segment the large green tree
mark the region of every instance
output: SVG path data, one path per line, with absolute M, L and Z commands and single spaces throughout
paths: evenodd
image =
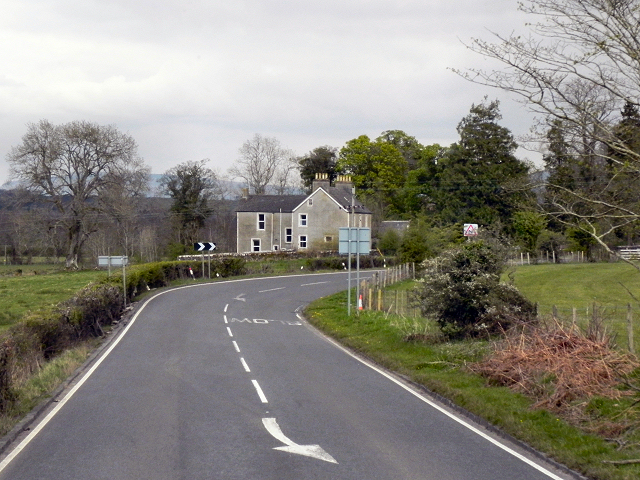
M 402 208 L 397 192 L 404 185 L 408 168 L 408 163 L 402 153 L 395 145 L 381 139 L 372 142 L 366 134 L 348 141 L 340 151 L 337 167 L 339 171 L 351 175 L 354 185 L 358 190 L 358 194 L 369 201 L 368 205 L 383 215 L 392 214 Z
M 160 183 L 163 193 L 170 196 L 173 200 L 170 210 L 174 217 L 176 230 L 179 243 L 188 247 L 201 240 L 198 236 L 208 217 L 213 214 L 212 201 L 218 197 L 219 189 L 217 176 L 214 171 L 206 167 L 208 159 L 197 161 L 187 161 L 168 170 L 161 178 Z
M 487 225 L 498 222 L 506 225 L 510 222 L 511 216 L 524 196 L 517 191 L 506 187 L 525 184 L 529 166 L 515 156 L 517 145 L 511 132 L 497 123 L 501 118 L 498 101 L 473 105 L 469 113 L 459 124 L 457 129 L 461 139 L 449 148 L 437 164 L 437 172 L 431 184 L 431 196 L 441 222 L 446 223 L 475 223 Z
M 533 140 L 541 141 L 549 126 L 561 123 L 564 135 L 577 164 L 582 169 L 580 182 L 574 190 L 551 183 L 551 179 L 542 179 L 536 187 L 554 189 L 557 194 L 546 202 L 549 214 L 590 236 L 611 253 L 616 253 L 609 242 L 612 233 L 640 223 L 640 205 L 628 202 L 627 195 L 619 195 L 619 189 L 624 189 L 625 179 L 640 173 L 640 152 L 630 146 L 619 128 L 626 105 L 638 107 L 640 96 L 640 24 L 638 20 L 640 0 L 525 0 L 519 3 L 519 9 L 529 16 L 528 33 L 516 31 L 506 37 L 496 34 L 493 41 L 478 39 L 471 42 L 470 49 L 499 63 L 499 68 L 493 71 L 473 70 L 461 73 L 471 81 L 503 89 L 518 97 L 541 121 L 540 137 Z M 608 170 L 601 169 L 608 164 Z
M 104 126 L 84 121 L 76 121 L 56 126 L 45 119 L 36 124 L 29 124 L 20 144 L 12 148 L 7 157 L 13 176 L 32 192 L 38 195 L 40 199 L 53 205 L 58 215 L 58 223 L 66 232 L 66 267 L 76 269 L 85 242 L 97 230 L 100 216 L 113 210 L 109 208 L 109 200 L 124 195 L 131 198 L 142 193 L 148 184 L 146 180 L 149 170 L 137 153 L 137 144 L 132 137 L 121 132 L 115 126 Z M 114 190 L 120 190 L 119 195 L 107 195 Z

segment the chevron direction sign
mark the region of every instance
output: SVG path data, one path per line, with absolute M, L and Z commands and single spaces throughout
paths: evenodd
M 197 251 L 212 251 L 216 249 L 216 244 L 211 242 L 200 242 L 194 244 L 194 249 Z

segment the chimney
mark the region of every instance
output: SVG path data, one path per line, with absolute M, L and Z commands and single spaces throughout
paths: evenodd
M 247 200 L 249 196 L 249 188 L 242 188 L 241 192 L 241 197 L 243 200 Z
M 312 192 L 315 192 L 318 188 L 322 187 L 326 190 L 330 185 L 330 179 L 328 173 L 316 173 L 315 178 L 312 183 Z
M 336 187 L 339 186 L 343 186 L 352 187 L 352 183 L 351 176 L 349 175 L 338 175 L 335 182 Z

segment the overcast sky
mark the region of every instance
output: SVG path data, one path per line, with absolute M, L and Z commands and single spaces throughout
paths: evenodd
M 274 138 L 300 155 L 326 144 L 340 149 L 347 141 L 365 133 L 373 139 L 385 130 L 401 129 L 424 144 L 457 142 L 456 124 L 486 95 L 501 102 L 502 124 L 517 135 L 527 133 L 533 118 L 503 92 L 473 85 L 447 69 L 488 66 L 488 62 L 462 45 L 473 37 L 491 38 L 490 30 L 505 34 L 524 29 L 525 18 L 517 12 L 517 0 L 134 0 L 0 0 L 0 184 L 8 179 L 7 152 L 21 141 L 28 123 L 46 119 L 56 124 L 77 120 L 111 124 L 137 139 L 140 154 L 157 174 L 187 160 L 211 159 L 209 166 L 223 173 L 235 162 L 241 145 L 256 133 Z M 519 151 L 519 156 L 536 160 L 535 155 Z

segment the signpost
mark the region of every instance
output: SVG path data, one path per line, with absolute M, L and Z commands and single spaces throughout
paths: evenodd
M 216 244 L 212 242 L 199 242 L 194 244 L 194 250 L 202 252 L 202 271 L 203 279 L 205 274 L 204 263 L 204 252 L 207 251 L 207 252 L 212 251 L 216 249 Z M 209 254 L 209 278 L 211 278 L 211 258 Z
M 371 233 L 370 228 L 350 227 L 339 227 L 339 254 L 348 254 L 348 316 L 351 312 L 351 254 L 354 253 L 357 255 L 357 286 L 356 301 L 359 301 L 359 296 L 360 280 L 359 276 L 360 270 L 360 254 L 369 254 L 371 249 Z
M 128 256 L 98 256 L 98 267 L 108 267 L 108 275 L 111 276 L 111 266 L 122 266 L 123 272 L 123 281 L 124 303 L 124 308 L 126 308 L 127 301 L 126 294 L 127 296 L 126 279 L 126 270 L 125 268 L 128 263 Z
M 197 251 L 212 251 L 216 249 L 216 244 L 212 242 L 199 242 L 194 244 L 194 249 Z
M 464 224 L 464 236 L 466 237 L 477 236 L 478 234 L 478 224 Z

